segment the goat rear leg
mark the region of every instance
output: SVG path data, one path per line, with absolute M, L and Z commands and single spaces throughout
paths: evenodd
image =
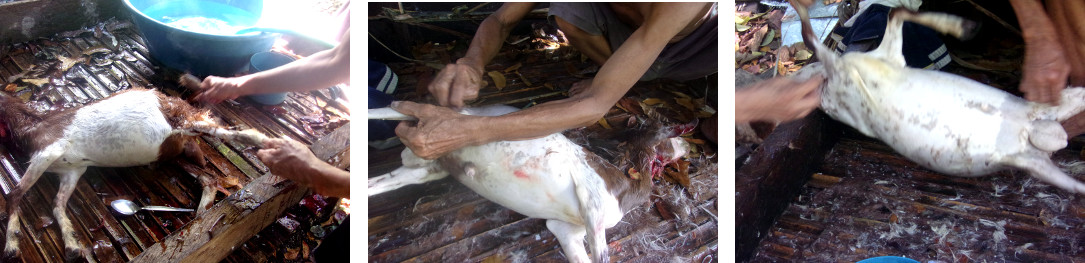
M 86 248 L 81 246 L 76 238 L 76 232 L 71 221 L 67 215 L 66 210 L 66 206 L 68 201 L 75 189 L 79 179 L 85 171 L 87 167 L 82 167 L 59 173 L 61 177 L 61 181 L 56 198 L 56 202 L 53 211 L 54 216 L 60 227 L 62 237 L 65 247 L 65 259 L 69 262 L 88 255 Z
M 269 137 L 253 129 L 249 129 L 238 131 L 221 128 L 220 126 L 211 123 L 203 122 L 197 122 L 183 129 L 186 132 L 191 132 L 207 134 L 220 139 L 237 142 L 246 145 L 258 147 L 263 147 L 264 143 Z
M 8 197 L 8 221 L 6 231 L 6 237 L 3 255 L 4 262 L 10 262 L 19 254 L 18 241 L 18 235 L 22 235 L 19 220 L 19 214 L 21 210 L 21 203 L 25 194 L 38 180 L 49 166 L 62 155 L 64 147 L 57 145 L 53 145 L 32 156 L 29 167 L 22 177 L 16 188 Z
M 558 220 L 547 220 L 546 224 L 548 229 L 553 233 L 558 240 L 561 247 L 565 255 L 569 262 L 591 262 L 584 245 L 584 238 L 586 234 L 586 230 L 583 226 Z
M 210 208 L 214 203 L 215 195 L 217 192 L 216 188 L 217 182 L 212 176 L 208 175 L 199 175 L 198 179 L 202 186 L 203 190 L 196 212 L 198 215 Z

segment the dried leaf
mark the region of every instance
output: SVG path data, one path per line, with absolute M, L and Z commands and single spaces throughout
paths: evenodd
M 813 54 L 808 50 L 803 49 L 805 50 L 800 50 L 795 53 L 794 58 L 795 56 L 795 61 L 803 61 L 808 59 L 812 57 Z
M 779 60 L 783 62 L 787 62 L 791 61 L 791 52 L 789 47 L 787 46 L 782 46 L 777 50 L 776 54 Z
M 690 96 L 682 92 L 674 90 L 667 90 L 671 93 L 675 95 L 680 98 L 693 99 Z
M 564 63 L 567 73 L 575 77 L 580 78 L 585 78 L 585 76 L 581 74 L 579 74 L 579 70 L 569 61 L 566 61 L 566 63 Z
M 227 188 L 229 188 L 240 187 L 240 183 L 238 179 L 235 177 L 224 177 L 220 179 L 220 183 L 222 187 Z
M 13 83 L 10 83 L 5 86 L 4 91 L 11 93 L 16 92 L 18 87 L 17 85 Z
M 296 260 L 300 251 L 299 248 L 286 248 L 284 252 L 283 253 L 284 259 L 291 260 Z
M 517 71 L 516 74 L 521 80 L 525 85 L 525 86 L 530 87 L 534 85 L 524 77 L 521 73 Z
M 665 175 L 680 185 L 686 188 L 689 188 L 690 181 L 689 174 L 689 168 L 690 162 L 683 159 L 679 159 L 674 163 L 667 167 L 671 168 L 665 170 Z
M 657 198 L 655 201 L 653 206 L 656 207 L 657 212 L 659 212 L 662 219 L 666 221 L 668 220 L 672 220 L 676 218 L 674 213 L 670 212 L 670 210 L 669 205 L 664 202 L 660 199 Z
M 106 53 L 111 52 L 111 50 L 103 46 L 98 46 L 89 48 L 83 50 L 82 54 L 88 56 L 93 55 L 97 53 Z
M 704 140 L 692 138 L 683 137 L 684 140 L 692 144 L 700 145 L 704 145 L 706 143 Z
M 635 179 L 640 179 L 641 174 L 634 168 L 633 169 L 632 167 L 627 170 L 627 174 L 630 178 Z
M 50 82 L 48 78 L 42 78 L 32 79 L 22 78 L 24 79 L 19 79 L 24 83 L 31 84 L 39 87 L 43 87 L 43 85 L 47 84 Z
M 83 59 L 84 58 L 80 57 L 77 59 L 68 57 L 61 55 L 57 57 L 61 62 L 60 68 L 60 72 L 67 72 L 70 68 L 79 63 L 83 63 Z
M 603 118 L 601 118 L 598 122 L 603 128 L 608 129 L 612 129 L 612 128 L 609 124 L 605 117 Z
M 649 98 L 642 101 L 645 104 L 652 106 L 660 104 L 664 102 L 663 100 L 656 98 Z
M 506 85 L 507 83 L 505 78 L 500 72 L 496 71 L 491 71 L 487 73 L 491 78 L 493 80 L 496 87 L 499 91 L 503 89 Z
M 689 110 L 693 110 L 697 108 L 693 102 L 693 99 L 689 98 L 675 98 L 676 103 L 683 106 L 684 107 Z
M 749 53 L 741 53 L 736 55 L 736 60 L 739 61 L 739 64 L 743 64 L 753 60 L 758 59 L 764 55 L 764 53 L 762 52 L 753 52 Z
M 555 88 L 551 83 L 547 82 L 548 83 L 544 83 L 544 87 L 548 88 L 550 90 L 555 90 Z
M 736 25 L 743 25 L 747 23 L 747 22 L 751 20 L 756 19 L 766 14 L 767 13 L 759 13 L 749 16 L 750 17 L 745 17 L 739 14 L 736 14 Z
M 504 70 L 504 73 L 507 73 L 515 71 L 522 67 L 522 63 L 518 63 L 514 65 L 509 67 Z
M 619 100 L 616 106 L 629 113 L 635 115 L 642 115 L 644 114 L 639 101 L 628 97 L 624 97 Z

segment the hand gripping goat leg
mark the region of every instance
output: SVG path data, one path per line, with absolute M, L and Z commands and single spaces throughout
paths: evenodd
M 573 262 L 605 262 L 609 260 L 605 231 L 619 222 L 625 213 L 645 202 L 651 186 L 651 172 L 661 171 L 663 166 L 682 157 L 689 149 L 684 140 L 675 137 L 693 128 L 694 124 L 679 131 L 645 138 L 643 143 L 632 143 L 638 145 L 646 145 L 650 149 L 638 153 L 659 154 L 636 159 L 652 160 L 635 167 L 646 174 L 636 179 L 628 179 L 622 170 L 583 148 L 559 133 L 531 140 L 493 142 L 477 146 L 466 147 L 434 160 L 424 160 L 406 148 L 402 153 L 403 166 L 389 173 L 369 179 L 369 194 L 374 195 L 393 190 L 403 186 L 437 180 L 451 175 L 463 184 L 485 198 L 529 217 L 546 219 L 547 228 L 556 236 L 566 257 Z M 513 112 L 517 109 L 501 104 L 467 109 L 462 113 L 470 115 L 495 116 Z M 407 120 L 411 118 L 388 108 L 369 110 L 370 118 Z M 584 248 L 585 235 L 591 252 L 590 260 Z
M 10 259 L 19 254 L 17 238 L 22 228 L 19 221 L 23 195 L 47 172 L 56 173 L 61 177 L 53 213 L 61 231 L 67 259 L 72 259 L 88 255 L 85 249 L 78 244 L 72 224 L 65 211 L 65 206 L 72 194 L 80 177 L 89 166 L 112 167 L 138 166 L 173 157 L 184 151 L 196 134 L 200 133 L 259 147 L 267 137 L 255 131 L 229 131 L 213 123 L 207 111 L 198 110 L 179 98 L 170 97 L 153 90 L 134 89 L 118 93 L 95 103 L 47 114 L 36 113 L 16 98 L 0 93 L 0 137 L 10 136 L 16 147 L 30 156 L 29 167 L 9 197 L 8 218 L 4 256 Z M 197 210 L 204 211 L 213 199 L 214 189 L 207 178 L 199 178 L 205 190 Z
M 910 21 L 960 38 L 972 32 L 975 24 L 955 16 L 937 13 L 916 13 L 903 9 L 896 9 L 891 14 L 882 43 L 877 49 L 866 53 L 854 52 L 838 56 L 816 40 L 811 30 L 805 6 L 793 2 L 802 21 L 804 41 L 815 49 L 828 81 L 823 88 L 821 108 L 831 117 L 855 128 L 867 136 L 878 138 L 912 161 L 939 172 L 960 176 L 980 176 L 1009 167 L 1020 169 L 1040 180 L 1071 192 L 1085 193 L 1085 185 L 1062 172 L 1049 158 L 1050 154 L 1067 146 L 1067 135 L 1059 122 L 1085 110 L 1085 88 L 1073 87 L 1062 90 L 1059 106 L 1030 102 L 1006 92 L 957 75 L 936 71 L 907 68 L 901 49 L 903 40 L 900 32 L 904 21 Z

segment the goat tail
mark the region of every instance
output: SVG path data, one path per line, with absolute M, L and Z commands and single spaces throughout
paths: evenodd
M 592 254 L 592 258 L 593 262 L 608 262 L 609 256 L 605 233 L 606 226 L 604 225 L 605 211 L 604 197 L 602 195 L 606 188 L 601 178 L 587 178 L 574 174 L 568 175 L 572 178 L 576 196 L 580 205 L 580 213 L 586 230 L 588 246 Z

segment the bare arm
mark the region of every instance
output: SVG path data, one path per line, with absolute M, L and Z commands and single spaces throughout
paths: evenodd
M 765 121 L 783 122 L 800 118 L 806 116 L 820 105 L 820 92 L 818 88 L 824 80 L 824 76 L 816 75 L 810 79 L 802 82 L 797 82 L 787 77 L 779 77 L 763 81 L 737 90 L 735 100 L 736 122 Z
M 302 185 L 313 187 L 316 192 L 322 195 L 349 198 L 350 194 L 349 186 L 350 178 L 349 172 L 333 166 L 320 160 L 303 144 L 297 141 L 282 139 L 270 139 L 265 142 L 264 149 L 257 151 L 257 156 L 268 166 L 272 173 L 292 180 Z
M 502 44 L 516 24 L 533 9 L 535 3 L 506 3 L 498 10 L 483 21 L 471 42 L 468 50 L 464 57 L 459 59 L 453 64 L 449 64 L 440 71 L 428 87 L 429 91 L 438 101 L 440 105 L 459 107 L 464 107 L 464 102 L 477 98 L 478 91 L 482 87 L 481 80 L 485 65 L 489 63 L 501 48 Z
M 1026 52 L 1024 62 L 1022 66 L 1023 75 L 1019 88 L 1025 95 L 1026 99 L 1038 102 L 1057 104 L 1060 92 L 1066 85 L 1067 78 L 1070 72 L 1070 65 L 1066 59 L 1054 25 L 1045 12 L 1039 0 L 1010 0 L 1012 6 L 1013 6 L 1021 27 L 1026 46 Z
M 343 42 L 331 49 L 318 52 L 312 55 L 276 68 L 240 77 L 226 78 L 212 76 L 205 78 L 201 86 L 202 92 L 195 99 L 215 103 L 245 95 L 265 93 L 288 92 L 296 92 L 317 90 L 348 82 L 350 78 L 349 71 L 350 44 L 349 30 L 343 38 Z
M 405 122 L 397 128 L 397 133 L 418 156 L 429 159 L 436 158 L 461 147 L 502 140 L 519 140 L 540 137 L 572 128 L 585 126 L 601 118 L 613 104 L 617 102 L 647 70 L 669 41 L 690 22 L 699 18 L 705 3 L 657 3 L 646 19 L 644 24 L 636 30 L 602 67 L 594 80 L 590 89 L 566 99 L 541 104 L 525 110 L 506 115 L 494 117 L 463 116 L 446 109 L 411 103 L 402 103 L 392 106 L 406 114 L 417 116 L 422 120 L 415 124 Z

